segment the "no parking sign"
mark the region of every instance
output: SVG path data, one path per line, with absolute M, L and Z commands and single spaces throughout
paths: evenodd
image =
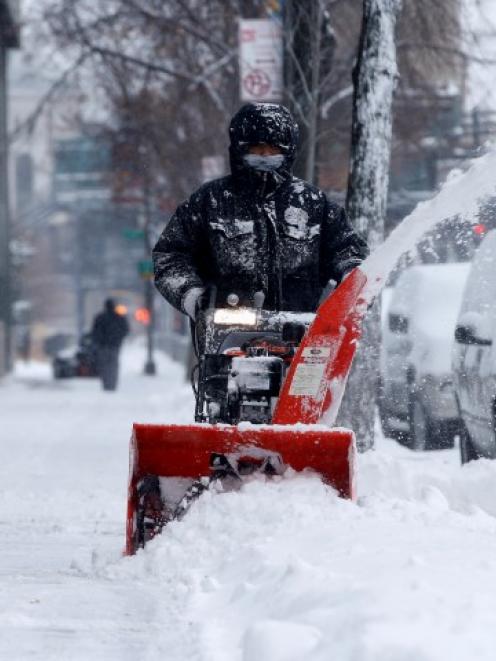
M 283 66 L 282 27 L 279 21 L 268 19 L 241 19 L 239 26 L 240 82 L 240 97 L 242 101 L 268 101 L 281 102 L 283 97 Z

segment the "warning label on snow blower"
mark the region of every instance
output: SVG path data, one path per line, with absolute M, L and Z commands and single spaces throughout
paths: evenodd
M 290 388 L 289 394 L 293 396 L 307 396 L 316 397 L 319 393 L 327 362 L 330 357 L 331 351 L 330 347 L 307 347 L 303 350 L 301 358 L 302 362 L 297 365 Z

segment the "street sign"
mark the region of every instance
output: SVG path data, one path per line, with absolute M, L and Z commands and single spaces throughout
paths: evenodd
M 123 237 L 129 240 L 135 240 L 144 239 L 144 231 L 143 229 L 135 228 L 123 228 L 122 233 Z
M 149 280 L 153 278 L 154 271 L 153 270 L 153 264 L 152 260 L 147 259 L 145 260 L 140 260 L 138 263 L 138 272 L 141 278 L 145 280 Z
M 240 95 L 242 101 L 269 101 L 280 102 L 283 98 L 283 34 L 281 22 L 271 19 L 241 19 L 239 25 L 240 81 Z

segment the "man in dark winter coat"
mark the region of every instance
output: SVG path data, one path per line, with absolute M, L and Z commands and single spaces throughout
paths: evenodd
M 92 339 L 96 347 L 98 371 L 102 384 L 104 390 L 113 391 L 117 388 L 118 369 L 119 365 L 118 361 L 120 348 L 123 341 L 129 330 L 129 326 L 126 318 L 115 311 L 115 302 L 111 299 L 107 299 L 104 304 L 104 310 L 95 317 L 92 330 Z
M 254 293 L 262 290 L 265 295 L 264 308 L 271 310 L 315 311 L 323 289 L 330 280 L 340 282 L 347 273 L 361 262 L 367 253 L 366 244 L 348 222 L 343 208 L 331 201 L 320 189 L 292 176 L 298 133 L 298 128 L 289 111 L 281 105 L 256 103 L 243 106 L 233 118 L 230 125 L 230 175 L 204 185 L 176 210 L 155 246 L 153 253 L 156 286 L 164 297 L 176 308 L 186 313 L 194 320 L 201 295 L 210 284 L 217 287 L 217 306 L 224 306 L 228 294 L 235 293 L 242 303 L 252 302 Z

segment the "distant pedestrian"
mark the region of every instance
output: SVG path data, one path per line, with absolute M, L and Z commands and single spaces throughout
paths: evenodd
M 107 299 L 104 304 L 104 310 L 95 317 L 92 330 L 92 339 L 96 347 L 98 371 L 102 384 L 104 390 L 112 391 L 116 389 L 118 376 L 119 362 L 119 353 L 121 345 L 125 337 L 129 332 L 129 325 L 126 317 L 116 312 L 115 302 L 111 299 Z

